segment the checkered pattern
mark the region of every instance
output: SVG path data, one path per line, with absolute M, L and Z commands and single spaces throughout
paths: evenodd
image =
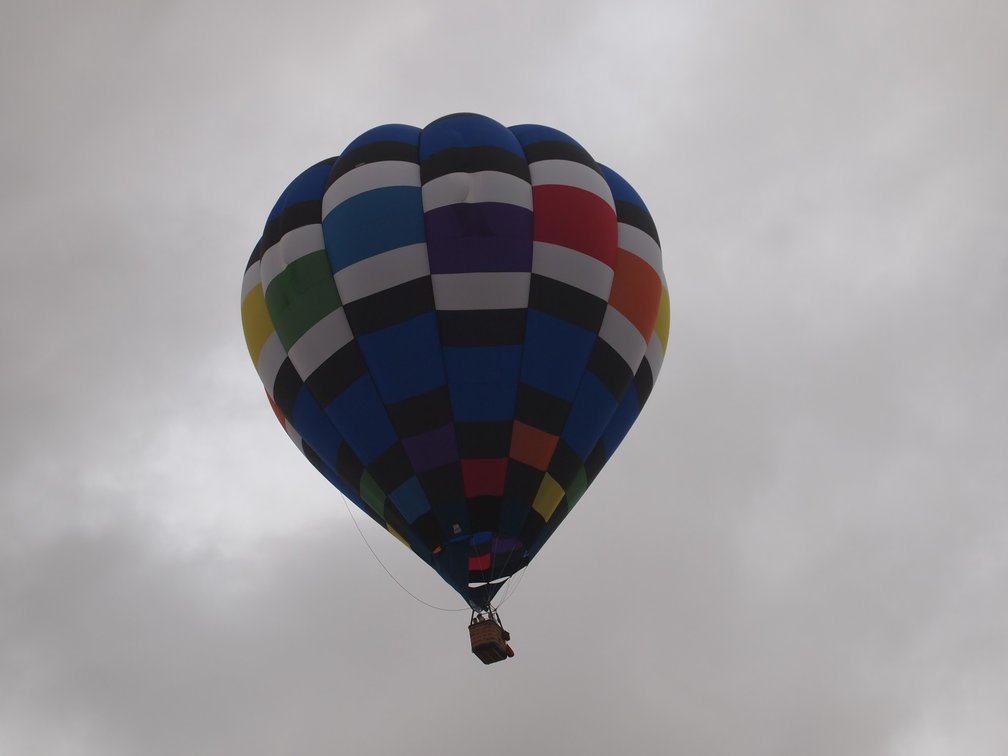
M 443 117 L 422 129 L 400 125 L 379 126 L 355 139 L 340 156 L 317 164 L 295 179 L 276 203 L 247 268 L 242 289 L 242 317 L 249 350 L 277 416 L 300 450 L 338 489 L 437 570 L 475 608 L 485 608 L 505 579 L 530 561 L 581 496 L 628 431 L 648 397 L 664 355 L 668 330 L 668 298 L 655 226 L 638 194 L 612 170 L 600 165 L 570 136 L 543 126 L 506 127 L 476 114 Z

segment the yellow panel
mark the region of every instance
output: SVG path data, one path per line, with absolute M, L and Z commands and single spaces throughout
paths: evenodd
M 394 536 L 405 546 L 412 551 L 412 548 L 405 538 L 399 534 L 396 530 L 389 525 L 386 524 L 386 529 Z
M 540 486 L 533 504 L 533 509 L 539 513 L 548 522 L 565 494 L 564 490 L 548 473 L 544 478 Z
M 254 364 L 258 365 L 258 359 L 263 346 L 275 330 L 267 309 L 261 283 L 250 291 L 242 302 L 241 309 L 242 322 L 247 345 Z
M 670 325 L 670 301 L 668 287 L 663 287 L 662 295 L 659 306 L 657 321 L 655 325 L 655 332 L 658 336 L 661 343 L 663 354 L 666 350 Z

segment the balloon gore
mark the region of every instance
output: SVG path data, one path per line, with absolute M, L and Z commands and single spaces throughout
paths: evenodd
M 354 139 L 341 154 L 308 168 L 287 187 L 272 210 L 244 274 L 241 309 L 246 342 L 275 414 L 305 457 L 339 490 L 437 571 L 475 609 L 486 609 L 507 578 L 529 563 L 586 490 L 634 423 L 651 390 L 666 349 L 669 309 L 658 236 L 648 209 L 631 186 L 561 131 L 539 125 L 504 126 L 484 116 L 455 113 L 421 127 L 382 125 Z

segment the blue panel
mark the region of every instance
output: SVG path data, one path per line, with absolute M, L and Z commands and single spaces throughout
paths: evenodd
M 288 420 L 302 438 L 302 444 L 305 449 L 305 455 L 330 483 L 348 498 L 364 508 L 355 487 L 356 482 L 352 485 L 341 477 L 335 468 L 335 462 L 343 439 L 328 417 L 324 413 L 307 388 L 303 386 L 298 393 Z
M 307 460 L 335 487 L 345 496 L 352 500 L 357 496 L 356 489 L 340 476 L 336 469 L 318 455 L 308 442 L 302 438 L 302 450 Z
M 585 374 L 561 437 L 574 449 L 582 460 L 586 459 L 601 436 L 616 408 L 617 402 L 610 392 L 591 372 Z
M 425 237 L 421 189 L 415 186 L 392 186 L 367 191 L 349 198 L 333 208 L 323 220 L 323 234 L 331 269 L 334 273 L 354 263 L 379 253 L 424 241 Z
M 401 142 L 413 145 L 418 145 L 420 131 L 417 127 L 401 124 L 387 124 L 370 129 L 353 140 L 344 150 L 344 154 L 365 145 L 380 142 Z
M 412 524 L 419 517 L 431 509 L 430 504 L 422 488 L 418 479 L 414 476 L 391 493 L 389 497 L 406 520 Z
M 294 428 L 317 454 L 330 466 L 335 463 L 342 438 L 330 419 L 326 415 L 315 400 L 306 386 L 302 386 L 297 394 L 291 415 L 288 419 Z
M 573 400 L 584 373 L 596 338 L 596 334 L 534 309 L 528 309 L 524 353 L 521 377 L 522 381 L 550 394 L 568 400 Z
M 456 421 L 488 421 L 513 419 L 520 368 L 522 348 L 519 344 L 515 346 L 487 347 L 444 348 L 444 356 L 452 407 Z
M 357 342 L 385 404 L 391 403 L 422 394 L 446 383 L 439 338 L 436 313 L 431 312 L 376 332 L 358 337 Z
M 368 465 L 380 454 L 396 442 L 397 438 L 383 405 L 369 376 L 365 375 L 356 381 L 324 409 L 326 413 L 342 434 L 348 444 L 363 464 Z
M 615 201 L 623 201 L 637 206 L 643 209 L 647 209 L 642 199 L 629 183 L 614 171 L 606 166 L 599 164 L 599 168 L 602 174 L 610 188 Z
M 623 396 L 615 413 L 611 418 L 604 431 L 602 437 L 605 449 L 606 461 L 611 456 L 626 435 L 640 413 L 641 408 L 636 387 L 632 383 Z
M 578 142 L 563 132 L 550 127 L 534 124 L 520 124 L 522 125 L 511 126 L 510 130 L 515 136 L 523 147 L 540 142 L 549 141 L 557 141 L 572 144 L 581 147 Z
M 489 146 L 504 149 L 523 157 L 525 156 L 517 140 L 509 130 L 497 121 L 477 114 L 463 113 L 446 116 L 433 122 L 423 129 L 420 145 L 420 159 L 423 160 L 445 149 Z
M 470 545 L 474 547 L 491 543 L 493 535 L 490 531 L 482 531 L 472 535 L 470 539 Z
M 360 497 L 356 490 L 339 475 L 335 469 L 324 463 L 320 466 L 316 465 L 316 469 L 320 471 L 325 478 L 344 496 L 358 508 L 372 519 L 384 526 L 384 521 L 377 516 L 374 512 Z
M 321 201 L 332 165 L 330 161 L 324 161 L 304 171 L 288 185 L 277 201 L 269 215 L 268 221 L 272 220 L 286 208 L 291 205 L 307 201 Z

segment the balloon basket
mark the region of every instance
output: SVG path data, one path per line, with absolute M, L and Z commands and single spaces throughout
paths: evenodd
M 474 614 L 469 626 L 469 630 L 472 652 L 485 664 L 490 664 L 501 661 L 513 656 L 514 652 L 507 643 L 511 636 L 501 625 L 498 617 L 494 611 L 488 614 Z

